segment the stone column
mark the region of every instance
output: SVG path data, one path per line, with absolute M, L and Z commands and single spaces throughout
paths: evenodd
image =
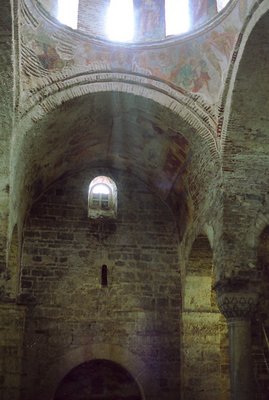
M 251 317 L 255 309 L 257 301 L 257 293 L 245 290 L 245 291 L 233 289 L 230 291 L 217 288 L 217 297 L 220 310 L 227 320 L 228 324 L 229 332 L 230 369 L 231 391 L 231 400 L 253 400 L 254 396 L 254 386 L 251 349 Z

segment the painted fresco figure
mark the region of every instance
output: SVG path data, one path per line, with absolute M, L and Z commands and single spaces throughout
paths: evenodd
M 189 0 L 190 8 L 191 22 L 194 27 L 200 25 L 213 17 L 217 14 L 217 5 L 216 0 Z
M 158 40 L 164 37 L 165 28 L 164 7 L 164 0 L 134 0 L 134 4 L 136 19 L 136 26 L 137 38 L 140 40 Z

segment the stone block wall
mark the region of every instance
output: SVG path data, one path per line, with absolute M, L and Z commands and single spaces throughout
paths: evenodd
M 257 311 L 252 320 L 252 344 L 253 342 L 252 351 L 254 374 L 253 372 L 256 388 L 256 395 L 255 400 L 266 400 L 269 392 L 269 344 L 267 340 L 269 339 L 269 262 L 269 227 L 267 226 L 260 235 L 258 249 L 257 269 L 261 278 L 259 302 L 258 303 Z
M 97 221 L 88 219 L 87 200 L 89 182 L 97 175 L 105 175 L 104 171 L 87 172 L 57 181 L 34 205 L 25 226 L 23 251 L 20 301 L 28 306 L 24 350 L 24 385 L 22 399 L 29 400 L 37 398 L 40 386 L 46 382 L 55 371 L 47 372 L 50 367 L 59 363 L 70 351 L 91 346 L 116 346 L 125 350 L 142 361 L 145 367 L 139 374 L 149 376 L 149 387 L 143 387 L 147 397 L 153 399 L 178 399 L 180 391 L 180 278 L 176 227 L 169 209 L 136 178 L 113 171 L 111 177 L 116 181 L 118 192 L 118 213 L 116 221 Z M 101 270 L 103 264 L 108 266 L 108 287 L 101 287 Z M 81 355 L 81 362 L 90 361 Z M 152 386 L 157 386 L 156 393 L 152 393 Z M 54 389 L 47 387 L 48 393 Z
M 227 324 L 224 318 L 220 313 L 216 304 L 215 294 L 212 289 L 214 281 L 212 263 L 212 252 L 207 238 L 199 235 L 193 245 L 186 271 L 186 275 L 184 281 L 184 293 L 182 319 L 182 398 L 185 400 L 226 400 L 230 399 L 229 386 L 228 334 L 227 329 Z
M 7 242 L 8 220 L 9 210 L 8 212 L 10 182 L 9 177 L 9 163 L 10 139 L 12 134 L 14 97 L 14 78 L 15 74 L 14 70 L 13 35 L 12 19 L 14 10 L 13 10 L 11 2 L 7 0 L 3 0 L 0 5 L 0 63 L 1 73 L 0 96 L 0 137 L 1 135 L 0 150 L 1 154 L 0 161 L 0 188 L 1 192 L 0 201 L 1 214 L 0 237 L 0 297 L 8 297 L 6 289 L 6 285 L 9 278 L 9 274 L 6 268 L 6 262 L 7 256 L 6 252 Z
M 0 400 L 18 400 L 20 395 L 21 375 L 22 350 L 23 346 L 24 318 L 24 307 L 17 306 L 13 304 L 0 304 L 0 319 L 1 323 L 0 332 Z

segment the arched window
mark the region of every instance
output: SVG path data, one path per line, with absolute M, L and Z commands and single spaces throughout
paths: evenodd
M 58 10 L 57 15 L 58 13 L 58 19 L 61 23 L 66 25 L 74 29 L 77 29 L 78 15 L 78 10 L 79 0 L 68 0 L 68 5 L 66 0 L 58 0 Z
M 109 201 L 111 197 L 111 188 L 107 185 L 102 183 L 98 183 L 92 187 L 92 206 L 100 209 L 105 210 L 109 209 Z
M 217 8 L 218 12 L 219 12 L 228 4 L 229 0 L 217 0 Z
M 114 218 L 116 217 L 117 207 L 117 188 L 115 182 L 111 178 L 104 176 L 98 176 L 92 180 L 89 186 L 88 201 L 88 216 L 91 218 L 97 218 L 101 217 Z
M 189 0 L 165 0 L 165 16 L 166 32 L 166 36 L 171 35 L 176 35 L 180 34 L 185 33 L 190 30 L 190 19 L 189 4 Z
M 110 40 L 122 42 L 127 42 L 133 40 L 134 32 L 134 15 L 133 0 L 110 0 L 110 4 L 108 10 L 106 27 L 107 35 Z

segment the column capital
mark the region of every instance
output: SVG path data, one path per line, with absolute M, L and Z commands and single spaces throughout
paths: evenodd
M 253 288 L 248 287 L 241 282 L 231 283 L 223 282 L 219 282 L 215 287 L 217 294 L 217 300 L 219 308 L 221 312 L 227 320 L 234 319 L 250 319 L 252 315 L 255 311 L 258 300 L 258 292 Z

